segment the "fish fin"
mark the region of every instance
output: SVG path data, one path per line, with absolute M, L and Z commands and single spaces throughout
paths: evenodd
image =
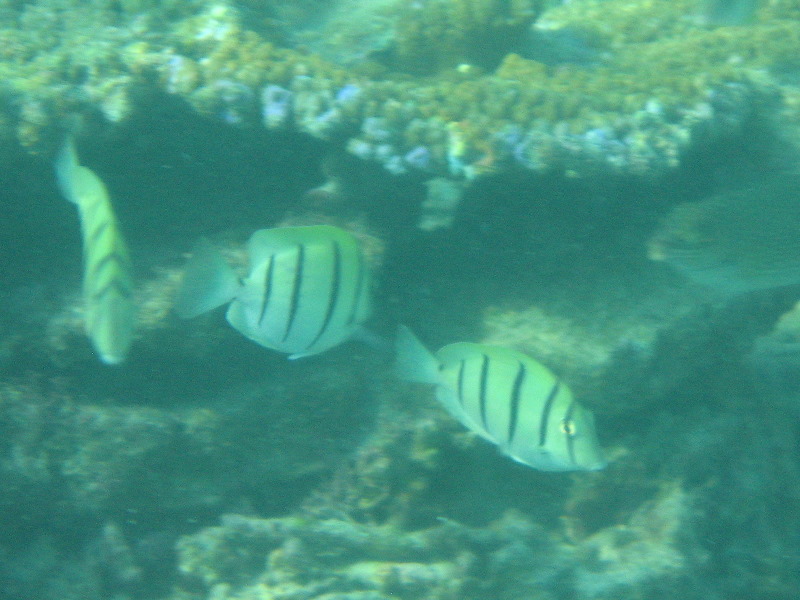
M 69 201 L 77 204 L 77 198 L 73 188 L 73 182 L 75 178 L 75 174 L 79 166 L 77 155 L 74 142 L 71 136 L 67 136 L 55 160 L 55 170 L 58 184 L 61 192 Z
M 196 246 L 190 259 L 186 266 L 182 283 L 177 295 L 174 306 L 174 310 L 179 317 L 186 319 L 194 317 L 230 302 L 238 294 L 240 283 L 236 275 L 217 250 L 206 240 L 201 240 Z
M 108 201 L 108 193 L 103 182 L 94 172 L 80 164 L 74 142 L 71 136 L 67 136 L 55 162 L 56 175 L 59 188 L 64 197 L 74 204 L 91 203 L 99 200 Z
M 435 356 L 418 340 L 407 326 L 399 325 L 395 342 L 396 355 L 395 362 L 395 373 L 397 377 L 403 380 L 421 383 L 438 384 L 440 380 L 439 373 L 439 363 Z

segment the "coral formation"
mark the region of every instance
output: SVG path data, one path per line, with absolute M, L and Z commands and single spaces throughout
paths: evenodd
M 0 507 L 0 587 L 9 598 L 163 600 L 534 600 L 746 597 L 752 600 L 790 599 L 798 588 L 798 508 L 800 501 L 797 412 L 800 319 L 795 287 L 724 304 L 645 257 L 645 243 L 671 205 L 703 195 L 714 168 L 695 180 L 683 170 L 663 184 L 639 178 L 670 172 L 687 157 L 761 119 L 783 118 L 797 130 L 798 3 L 784 0 L 765 3 L 745 28 L 704 25 L 689 0 L 658 2 L 644 0 L 359 2 L 107 1 L 0 2 L 0 151 L 4 159 L 2 209 L 11 226 L 3 252 L 20 254 L 0 295 Z M 450 419 L 428 390 L 395 381 L 383 353 L 352 344 L 308 361 L 287 361 L 239 338 L 216 314 L 183 324 L 169 314 L 184 252 L 197 232 L 225 230 L 221 246 L 231 246 L 261 226 L 331 222 L 359 229 L 370 257 L 381 262 L 375 327 L 388 337 L 397 320 L 412 326 L 433 347 L 460 340 L 509 345 L 546 363 L 597 414 L 597 430 L 611 462 L 603 473 L 546 475 L 515 464 Z M 50 156 L 73 112 L 85 115 L 89 132 L 111 131 L 86 159 L 108 178 L 132 244 L 141 327 L 129 362 L 115 371 L 96 364 L 81 329 L 75 228 L 59 227 L 70 211 L 52 190 Z M 316 181 L 287 182 L 324 153 L 334 156 Z M 466 44 L 474 36 L 492 47 L 484 63 Z
M 703 567 L 710 557 L 700 549 L 693 535 L 691 524 L 692 502 L 677 483 L 664 485 L 655 497 L 637 509 L 628 522 L 601 530 L 583 541 L 580 547 L 585 556 L 584 562 L 575 572 L 575 587 L 578 597 L 588 599 L 601 598 L 632 599 L 662 593 L 666 590 L 690 589 L 694 583 L 688 574 Z
M 223 517 L 221 525 L 181 539 L 178 545 L 180 569 L 189 581 L 200 580 L 210 597 L 224 599 L 352 598 L 381 600 L 396 597 L 412 600 L 445 600 L 491 596 L 500 600 L 515 598 L 525 589 L 543 600 L 554 597 L 546 592 L 533 592 L 537 585 L 549 584 L 564 577 L 568 552 L 558 548 L 543 530 L 516 514 L 510 514 L 487 529 L 475 529 L 449 522 L 428 530 L 406 533 L 389 527 L 367 526 L 340 520 L 305 521 L 298 518 L 260 519 L 231 515 Z M 516 573 L 512 586 L 493 579 L 496 573 Z
M 706 27 L 691 18 L 691 2 L 584 1 L 565 4 L 487 0 L 438 0 L 421 4 L 377 3 L 372 10 L 348 13 L 347 1 L 322 13 L 331 20 L 339 10 L 349 18 L 335 27 L 343 36 L 352 35 L 378 13 L 392 41 L 367 61 L 375 69 L 337 66 L 319 54 L 305 52 L 299 41 L 271 40 L 249 15 L 254 11 L 247 3 L 124 4 L 120 13 L 92 5 L 29 3 L 0 15 L 0 31 L 6 56 L 2 64 L 7 125 L 22 144 L 36 151 L 53 144 L 53 131 L 69 112 L 97 111 L 112 123 L 126 119 L 146 89 L 155 88 L 186 99 L 198 111 L 238 126 L 292 127 L 323 139 L 346 139 L 350 152 L 381 163 L 394 173 L 415 170 L 466 178 L 510 166 L 587 175 L 595 170 L 650 175 L 673 169 L 693 144 L 738 132 L 749 120 L 772 114 L 779 87 L 769 73 L 792 64 L 800 28 L 790 6 L 775 4 L 747 29 Z M 568 57 L 544 58 L 529 48 L 526 33 L 531 23 L 540 36 L 575 30 L 562 45 L 580 46 L 582 35 L 597 40 L 597 58 L 588 64 Z M 65 23 L 61 35 L 44 44 L 24 31 L 47 28 L 60 19 Z M 402 73 L 424 70 L 429 77 L 412 79 Z M 473 46 L 481 48 L 480 56 L 471 56 Z M 489 54 L 496 60 L 481 65 Z
M 690 589 L 693 582 L 691 573 L 708 559 L 688 527 L 693 505 L 678 484 L 665 485 L 655 498 L 634 512 L 628 521 L 597 532 L 581 540 L 569 541 L 512 510 L 485 527 L 475 528 L 444 519 L 435 526 L 410 532 L 388 525 L 367 525 L 351 520 L 292 517 L 268 519 L 226 515 L 220 523 L 178 541 L 179 565 L 186 585 L 201 584 L 208 597 L 228 599 L 297 598 L 402 598 L 412 600 L 475 599 L 489 597 L 504 600 L 527 598 L 550 600 L 573 597 L 612 599 L 641 597 L 642 590 Z

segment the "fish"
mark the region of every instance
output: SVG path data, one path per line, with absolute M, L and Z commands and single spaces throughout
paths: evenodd
M 358 239 L 347 231 L 329 225 L 266 228 L 254 232 L 248 241 L 249 273 L 242 281 L 209 242 L 199 244 L 188 264 L 175 303 L 175 310 L 180 318 L 191 318 L 229 303 L 226 317 L 231 326 L 249 339 L 266 348 L 289 354 L 291 359 L 315 355 L 338 345 L 354 336 L 371 314 L 371 287 L 369 266 Z
M 523 37 L 517 53 L 523 57 L 553 67 L 565 64 L 573 64 L 583 66 L 590 66 L 598 64 L 603 58 L 605 53 L 599 39 L 587 30 L 582 30 L 576 27 L 568 26 L 554 28 L 537 22 L 528 29 Z
M 55 168 L 57 181 L 62 195 L 77 206 L 81 223 L 83 254 L 83 294 L 85 331 L 101 361 L 106 364 L 115 365 L 123 362 L 126 358 L 133 340 L 136 324 L 136 310 L 133 298 L 133 281 L 131 260 L 125 240 L 120 230 L 106 186 L 92 170 L 80 164 L 73 139 L 68 135 L 56 159 Z
M 800 284 L 800 177 L 781 177 L 770 183 L 713 196 L 699 201 L 680 204 L 667 214 L 647 244 L 647 256 L 652 260 L 664 262 L 688 278 L 715 291 L 719 296 L 730 297 L 756 291 Z
M 395 373 L 402 380 L 436 385 L 437 398 L 449 413 L 471 431 L 499 447 L 502 452 L 514 460 L 539 470 L 555 472 L 601 470 L 607 463 L 597 437 L 593 414 L 575 401 L 569 387 L 543 365 L 522 353 L 503 347 L 463 342 L 446 345 L 433 355 L 407 327 L 401 325 L 397 331 Z
M 703 14 L 705 22 L 712 26 L 735 26 L 744 25 L 752 21 L 760 5 L 761 0 L 703 0 Z

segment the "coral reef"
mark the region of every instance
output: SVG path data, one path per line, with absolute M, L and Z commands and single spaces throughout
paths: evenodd
M 122 121 L 156 89 L 186 99 L 197 111 L 236 126 L 288 127 L 328 140 L 345 140 L 351 153 L 382 163 L 391 173 L 413 171 L 470 178 L 493 170 L 512 167 L 586 175 L 599 171 L 653 176 L 675 168 L 689 148 L 738 133 L 750 120 L 773 117 L 781 83 L 769 73 L 782 71 L 795 62 L 794 51 L 800 31 L 790 7 L 775 3 L 749 28 L 708 28 L 690 17 L 692 2 L 661 3 L 621 0 L 556 3 L 444 0 L 415 4 L 384 2 L 354 12 L 346 1 L 326 9 L 316 30 L 325 33 L 327 25 L 346 38 L 372 35 L 362 27 L 372 19 L 385 25 L 377 35 L 386 44 L 357 68 L 349 61 L 304 50 L 301 41 L 267 37 L 271 30 L 247 3 L 123 3 L 121 12 L 90 4 L 75 8 L 65 3 L 28 3 L 0 14 L 0 32 L 6 57 L 1 65 L 6 132 L 32 151 L 48 151 L 67 113 L 96 111 L 112 124 Z M 544 57 L 531 47 L 543 36 L 561 36 L 562 55 Z M 65 23 L 46 45 L 27 32 L 51 28 L 54 22 Z M 274 18 L 306 23 L 306 36 L 314 40 L 309 16 L 298 6 L 297 15 Z M 413 80 L 403 73 L 423 71 L 430 76 Z M 279 14 L 283 11 L 270 4 L 264 14 Z M 590 50 L 580 50 L 589 37 L 594 41 Z M 588 52 L 597 56 L 589 61 L 578 58 Z M 530 24 L 538 38 L 527 38 Z
M 240 353 L 233 369 L 213 367 L 220 355 L 210 353 L 172 362 L 146 345 L 141 354 L 122 371 L 100 373 L 92 357 L 43 366 L 41 354 L 17 369 L 38 374 L 20 378 L 5 374 L 0 391 L 0 472 L 7 483 L 0 499 L 4 507 L 0 545 L 11 554 L 0 570 L 5 589 L 20 590 L 20 598 L 46 587 L 34 597 L 52 599 L 71 596 L 70 572 L 85 573 L 86 589 L 73 596 L 87 599 L 110 597 L 109 590 L 135 589 L 137 597 L 165 585 L 171 576 L 171 546 L 181 525 L 244 506 L 280 511 L 296 502 L 337 463 L 362 436 L 370 414 L 364 381 L 351 380 L 340 364 L 286 366 L 284 359 L 271 365 L 260 352 L 250 360 Z M 264 370 L 259 381 L 247 381 L 233 373 L 240 368 L 252 373 Z M 81 354 L 77 335 L 66 351 Z M 64 547 L 82 548 L 75 556 L 65 556 Z M 352 427 L 353 414 L 360 414 L 362 426 Z M 308 384 L 307 390 L 294 387 L 297 377 Z M 51 550 L 38 554 L 34 545 L 41 543 Z M 179 350 L 177 345 L 164 345 L 170 355 Z M 58 568 L 47 569 L 49 555 Z M 155 559 L 152 553 L 164 553 L 165 560 Z
M 798 131 L 797 50 L 800 17 L 795 1 L 766 2 L 745 28 L 704 25 L 691 1 L 655 2 L 645 0 L 358 2 L 188 1 L 41 1 L 0 3 L 0 150 L 7 166 L 1 173 L 9 284 L 0 289 L 0 590 L 12 600 L 170 600 L 484 600 L 793 599 L 798 587 L 800 499 L 796 384 L 800 362 L 800 312 L 794 287 L 725 303 L 645 256 L 646 242 L 671 205 L 701 197 L 726 174 L 761 166 L 736 158 L 760 150 L 757 135 L 719 159 L 715 142 L 784 118 L 788 135 Z M 169 313 L 183 257 L 196 234 L 212 232 L 234 263 L 243 264 L 238 243 L 259 227 L 321 222 L 355 228 L 379 269 L 375 328 L 388 338 L 397 321 L 409 324 L 431 348 L 462 339 L 513 346 L 548 365 L 594 413 L 611 464 L 596 474 L 547 475 L 514 463 L 450 418 L 427 389 L 395 381 L 382 351 L 351 344 L 307 361 L 288 361 L 239 337 L 215 314 L 185 324 Z M 54 193 L 50 158 L 75 112 L 84 115 L 87 163 L 108 181 L 133 248 L 141 325 L 128 362 L 113 370 L 96 363 L 81 327 L 77 225 L 62 228 L 71 209 Z M 473 37 L 492 47 L 483 61 L 466 44 Z
M 233 515 L 223 516 L 221 524 L 181 538 L 178 544 L 179 565 L 185 587 L 201 584 L 204 598 L 244 599 L 333 598 L 474 599 L 490 597 L 505 600 L 528 598 L 547 600 L 575 597 L 612 599 L 641 597 L 642 591 L 680 590 L 689 598 L 696 583 L 694 574 L 709 560 L 692 531 L 693 501 L 678 483 L 664 484 L 649 501 L 632 511 L 624 521 L 576 539 L 542 526 L 517 511 L 509 511 L 482 527 L 472 527 L 446 518 L 420 529 L 398 528 L 396 523 L 367 523 L 347 518 L 301 516 L 265 519 Z M 567 509 L 575 521 L 587 516 L 574 509 Z
M 579 547 L 586 558 L 575 572 L 575 587 L 578 597 L 587 599 L 602 598 L 615 598 L 624 600 L 663 594 L 668 590 L 672 595 L 683 589 L 685 593 L 696 585 L 691 573 L 702 569 L 709 558 L 693 538 L 693 530 L 691 525 L 692 503 L 678 484 L 667 484 L 655 497 L 637 509 L 628 522 L 603 529 L 583 541 Z
M 208 597 L 226 599 L 351 598 L 380 600 L 395 597 L 411 600 L 443 600 L 492 596 L 500 600 L 515 598 L 524 590 L 535 593 L 532 598 L 546 600 L 555 597 L 546 592 L 533 592 L 537 586 L 550 585 L 564 577 L 568 553 L 558 548 L 543 530 L 516 514 L 510 514 L 489 528 L 477 530 L 450 522 L 431 529 L 406 534 L 390 527 L 366 526 L 348 521 L 331 520 L 307 521 L 297 518 L 264 520 L 233 515 L 223 517 L 221 525 L 180 539 L 178 547 L 180 569 L 188 581 L 199 580 L 208 591 Z M 514 574 L 512 586 L 492 579 L 495 573 Z
M 3 384 L 2 408 L 4 428 L 4 478 L 21 482 L 13 487 L 14 493 L 40 496 L 53 493 L 53 502 L 63 502 L 85 513 L 119 515 L 127 511 L 177 510 L 185 513 L 208 510 L 212 506 L 230 501 L 236 488 L 241 492 L 244 469 L 225 482 L 225 465 L 253 461 L 250 477 L 264 484 L 315 479 L 329 468 L 315 457 L 326 454 L 331 460 L 362 434 L 335 422 L 338 410 L 352 411 L 358 404 L 357 387 L 348 384 L 337 402 L 331 378 L 320 388 L 326 399 L 298 398 L 292 401 L 281 397 L 292 405 L 291 415 L 269 396 L 286 385 L 276 382 L 228 392 L 236 397 L 225 409 L 206 407 L 175 410 L 138 406 L 111 406 L 76 404 L 65 389 L 41 390 L 41 384 Z M 313 431 L 315 419 L 330 420 L 330 437 L 302 440 L 283 423 L 289 418 L 302 430 L 302 405 L 306 404 L 307 430 Z M 279 502 L 278 498 L 258 491 L 258 502 Z M 236 423 L 243 427 L 237 433 L 232 426 Z M 251 441 L 233 444 L 239 437 Z M 254 431 L 261 431 L 263 436 L 253 437 Z M 199 495 L 191 491 L 205 489 Z

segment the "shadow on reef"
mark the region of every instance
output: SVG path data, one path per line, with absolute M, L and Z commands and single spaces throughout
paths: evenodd
M 168 246 L 215 231 L 272 223 L 307 190 L 309 182 L 318 179 L 325 145 L 309 137 L 285 132 L 232 126 L 224 120 L 200 117 L 183 99 L 153 91 L 140 97 L 130 118 L 113 128 L 96 121 L 86 123 L 82 137 L 92 142 L 80 146 L 85 163 L 95 170 L 111 188 L 119 218 L 132 244 Z
M 675 171 L 659 179 L 607 175 L 601 178 L 578 178 L 555 172 L 536 174 L 518 169 L 479 177 L 467 188 L 451 228 L 430 232 L 401 229 L 390 246 L 384 285 L 385 295 L 396 298 L 393 306 L 400 307 L 396 320 L 413 324 L 418 320 L 424 332 L 425 323 L 449 322 L 462 331 L 480 331 L 486 307 L 499 302 L 512 306 L 534 301 L 552 302 L 555 297 L 567 304 L 584 301 L 604 287 L 603 278 L 608 280 L 604 294 L 656 295 L 665 282 L 649 275 L 657 267 L 646 256 L 646 242 L 670 206 L 769 178 L 787 168 L 787 141 L 776 135 L 774 124 L 753 115 L 739 135 L 725 137 L 694 148 Z M 615 291 L 619 279 L 624 285 Z M 436 314 L 437 318 L 418 316 Z

